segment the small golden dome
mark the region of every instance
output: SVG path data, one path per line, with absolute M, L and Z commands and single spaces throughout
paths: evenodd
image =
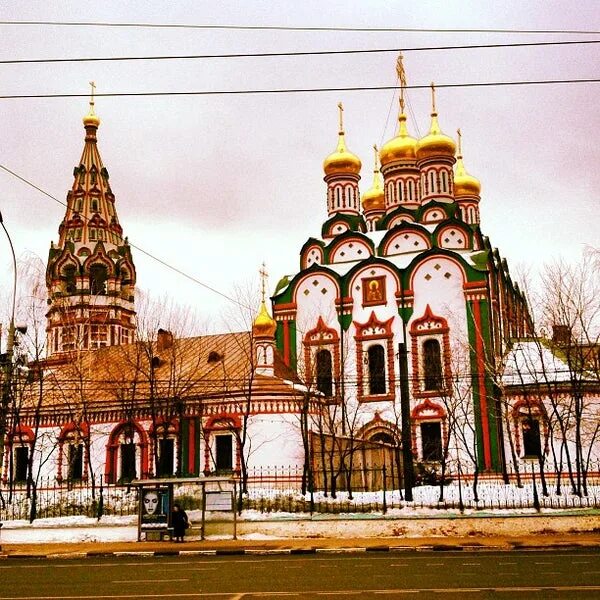
M 465 197 L 480 196 L 481 188 L 481 184 L 478 179 L 468 174 L 464 166 L 462 154 L 462 134 L 460 129 L 457 130 L 458 142 L 458 148 L 457 161 L 455 166 L 454 183 L 454 194 L 456 198 L 461 197 Z
M 378 152 L 376 144 L 374 147 L 375 161 L 373 183 L 371 188 L 362 195 L 362 206 L 365 213 L 377 210 L 385 210 L 385 197 L 380 170 L 379 171 L 378 158 Z
M 406 115 L 402 113 L 398 117 L 399 123 L 398 132 L 396 136 L 384 144 L 380 152 L 380 160 L 382 165 L 386 165 L 397 160 L 408 160 L 415 161 L 415 154 L 417 143 L 416 139 L 409 135 L 406 123 Z
M 83 123 L 85 127 L 91 126 L 98 127 L 100 123 L 100 120 L 98 116 L 90 111 L 87 115 L 83 117 Z
M 458 155 L 455 169 L 454 182 L 454 193 L 455 197 L 475 196 L 479 196 L 481 191 L 481 184 L 479 180 L 467 173 L 463 163 L 462 156 Z
M 417 160 L 423 160 L 428 158 L 446 156 L 454 157 L 456 150 L 456 145 L 453 139 L 441 132 L 438 121 L 436 112 L 432 112 L 432 119 L 429 133 L 418 141 L 416 149 L 416 154 Z
M 254 336 L 263 337 L 274 337 L 277 326 L 276 322 L 270 315 L 267 309 L 264 301 L 263 300 L 258 314 L 254 320 L 252 330 Z
M 337 174 L 359 174 L 362 165 L 360 159 L 346 148 L 344 136 L 344 132 L 340 130 L 336 151 L 329 155 L 324 161 L 323 168 L 326 175 Z

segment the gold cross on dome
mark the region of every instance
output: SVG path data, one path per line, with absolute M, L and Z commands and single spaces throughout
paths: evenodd
M 90 81 L 89 83 L 91 87 L 91 95 L 89 103 L 90 105 L 90 114 L 94 114 L 94 108 L 95 102 L 94 97 L 96 85 L 94 81 Z
M 263 262 L 260 271 L 259 269 L 259 273 L 261 277 L 261 292 L 262 300 L 263 304 L 265 302 L 266 288 L 266 281 L 268 277 L 268 272 L 267 272 L 265 263 Z
M 338 106 L 339 112 L 339 133 L 343 133 L 344 130 L 343 125 L 343 112 L 344 110 L 342 102 L 339 102 L 337 106 Z

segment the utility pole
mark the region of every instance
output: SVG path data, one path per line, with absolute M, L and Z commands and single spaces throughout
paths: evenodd
M 410 406 L 408 371 L 408 355 L 405 342 L 400 342 L 398 348 L 400 387 L 401 423 L 402 427 L 401 432 L 403 464 L 403 473 L 405 497 L 405 501 L 413 501 L 414 474 L 414 470 L 412 450 L 411 429 Z

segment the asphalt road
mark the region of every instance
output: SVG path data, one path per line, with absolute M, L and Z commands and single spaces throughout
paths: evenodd
M 141 557 L 123 556 L 108 558 L 67 559 L 55 560 L 9 559 L 0 564 L 0 600 L 19 599 L 51 600 L 181 598 L 252 600 L 259 598 L 403 598 L 413 596 L 421 598 L 600 598 L 600 557 L 598 553 L 582 549 L 573 551 L 447 552 L 332 554 L 277 556 L 217 556 Z

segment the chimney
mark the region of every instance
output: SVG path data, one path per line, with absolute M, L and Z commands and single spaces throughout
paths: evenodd
M 173 335 L 170 331 L 159 328 L 157 338 L 157 352 L 159 353 L 169 349 L 173 346 Z
M 552 327 L 552 342 L 557 345 L 562 346 L 566 346 L 570 344 L 571 338 L 571 328 L 567 325 L 560 325 L 554 324 Z

